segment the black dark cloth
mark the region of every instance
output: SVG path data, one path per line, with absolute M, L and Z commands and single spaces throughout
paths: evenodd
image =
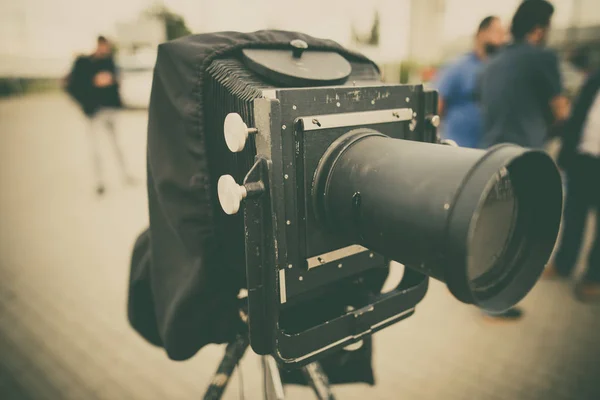
M 564 276 L 568 276 L 575 267 L 584 239 L 585 226 L 589 212 L 593 210 L 600 213 L 600 158 L 579 154 L 573 154 L 569 160 L 567 172 L 567 179 L 566 202 L 563 220 L 563 232 L 555 260 L 557 271 Z M 600 283 L 600 223 L 597 223 L 593 245 L 588 257 L 587 264 L 586 280 L 591 282 Z
M 564 169 L 569 169 L 572 161 L 577 155 L 577 148 L 582 138 L 584 125 L 589 112 L 600 89 L 600 69 L 587 78 L 580 90 L 573 104 L 571 115 L 562 129 L 562 145 L 558 160 L 558 164 Z
M 87 116 L 91 116 L 102 107 L 116 108 L 120 108 L 122 105 L 119 92 L 119 88 L 116 77 L 117 75 L 117 70 L 112 56 L 100 58 L 93 56 L 79 56 L 74 63 L 68 78 L 67 87 L 67 91 L 77 102 Z M 107 72 L 113 75 L 115 83 L 105 87 L 96 87 L 94 84 L 94 77 L 100 72 Z
M 574 102 L 571 115 L 564 127 L 562 133 L 562 145 L 558 160 L 559 165 L 566 171 L 566 202 L 563 219 L 563 230 L 555 261 L 558 272 L 564 276 L 568 276 L 575 266 L 583 241 L 583 236 L 589 211 L 594 210 L 600 213 L 600 158 L 578 153 L 578 147 L 582 138 L 586 119 L 600 90 L 600 70 L 589 76 L 582 86 Z M 594 241 L 591 251 L 588 257 L 588 268 L 585 279 L 589 281 L 600 283 L 600 223 L 597 223 Z
M 150 227 L 139 239 L 132 259 L 128 314 L 132 326 L 149 341 L 165 348 L 169 357 L 176 360 L 188 359 L 207 343 L 222 343 L 232 341 L 237 333 L 245 329 L 238 316 L 240 305 L 236 295 L 245 284 L 243 243 L 232 244 L 215 234 L 214 211 L 218 206 L 216 194 L 217 177 L 211 177 L 207 160 L 206 136 L 212 133 L 205 130 L 203 86 L 204 72 L 214 59 L 235 56 L 244 47 L 290 48 L 290 40 L 303 39 L 311 48 L 335 51 L 351 60 L 370 61 L 363 56 L 346 50 L 333 41 L 317 39 L 304 34 L 280 31 L 260 31 L 253 33 L 228 32 L 188 36 L 160 45 L 154 75 L 149 114 L 147 160 Z
M 525 42 L 515 42 L 506 47 L 491 59 L 484 68 L 479 79 L 479 98 L 482 108 L 484 131 L 479 147 L 486 148 L 499 143 L 514 143 L 525 147 L 542 148 L 548 136 L 548 128 L 553 121 L 549 102 L 552 98 L 561 94 L 562 86 L 557 55 L 550 50 L 531 45 Z

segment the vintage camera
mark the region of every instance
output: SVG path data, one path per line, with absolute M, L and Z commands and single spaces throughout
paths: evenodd
M 258 354 L 272 354 L 279 363 L 291 366 L 304 365 L 319 356 L 348 345 L 411 315 L 427 290 L 429 276 L 444 282 L 457 300 L 494 312 L 510 308 L 532 289 L 552 251 L 558 231 L 562 207 L 561 179 L 553 162 L 545 153 L 503 144 L 485 151 L 440 144 L 438 138 L 437 93 L 418 85 L 390 85 L 381 82 L 377 68 L 370 62 L 308 47 L 304 41 L 293 41 L 289 49 L 244 48 L 238 57 L 214 60 L 206 70 L 205 97 L 214 100 L 204 106 L 210 134 L 211 158 L 228 160 L 212 176 L 218 176 L 218 197 L 223 210 L 219 224 L 231 233 L 231 241 L 244 240 L 245 249 L 251 348 Z M 385 294 L 358 295 L 359 289 L 371 272 L 384 270 L 391 259 L 406 265 L 406 273 L 397 288 Z M 338 313 L 318 313 L 326 303 L 351 295 L 355 287 L 359 298 Z

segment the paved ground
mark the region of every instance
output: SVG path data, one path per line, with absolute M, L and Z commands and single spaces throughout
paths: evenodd
M 104 199 L 95 196 L 91 182 L 91 163 L 84 121 L 72 104 L 58 93 L 0 101 L 0 399 L 199 399 L 222 353 L 222 346 L 208 346 L 189 362 L 170 362 L 162 351 L 147 344 L 128 327 L 125 312 L 129 254 L 134 237 L 147 223 L 145 188 L 123 186 L 115 166 L 115 159 L 107 142 L 103 146 L 110 179 Z M 375 350 L 377 386 L 349 385 L 334 389 L 340 399 L 462 399 L 587 400 L 600 399 L 600 306 L 582 305 L 571 299 L 569 285 L 559 282 L 541 282 L 523 303 L 527 317 L 517 325 L 491 325 L 483 323 L 478 312 L 453 300 L 442 285 L 434 284 L 415 316 L 376 335 Z M 146 116 L 143 112 L 123 112 L 119 125 L 120 140 L 134 172 L 143 178 Z M 246 356 L 242 366 L 247 399 L 261 399 L 257 356 Z M 289 388 L 289 399 L 311 398 L 307 389 Z M 236 376 L 226 394 L 227 399 L 238 399 L 238 380 Z

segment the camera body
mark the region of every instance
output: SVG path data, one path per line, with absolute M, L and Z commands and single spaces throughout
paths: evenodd
M 243 235 L 248 298 L 251 347 L 259 354 L 272 354 L 281 364 L 300 365 L 354 342 L 412 314 L 427 290 L 427 276 L 443 281 L 458 300 L 493 311 L 501 311 L 519 302 L 534 285 L 553 247 L 560 218 L 560 178 L 551 159 L 543 153 L 503 144 L 485 151 L 440 145 L 437 139 L 437 92 L 424 90 L 422 85 L 385 85 L 379 80 L 378 73 L 370 62 L 352 63 L 335 52 L 301 51 L 292 43 L 293 50 L 243 49 L 241 62 L 208 68 L 222 88 L 214 92 L 216 115 L 211 115 L 220 142 L 209 143 L 215 157 L 229 157 L 228 171 L 212 171 L 213 176 L 220 176 L 217 191 L 225 215 L 223 227 L 237 220 L 229 218 L 240 210 L 243 200 L 244 218 L 223 232 Z M 399 261 L 407 267 L 400 285 L 384 295 L 376 285 L 378 275 L 385 274 L 389 260 Z M 550 179 L 536 181 L 537 189 L 531 183 L 534 178 L 545 175 Z M 537 206 L 541 200 L 551 198 L 544 209 Z
M 172 359 L 188 359 L 206 344 L 227 342 L 246 328 L 240 318 L 240 290 L 247 287 L 250 342 L 257 354 L 271 354 L 283 365 L 301 365 L 346 346 L 412 314 L 427 290 L 428 276 L 444 282 L 457 300 L 494 312 L 503 311 L 520 301 L 533 288 L 554 246 L 560 222 L 562 203 L 560 174 L 546 153 L 504 143 L 483 151 L 443 145 L 437 141 L 437 94 L 419 85 L 387 85 L 381 82 L 379 71 L 374 62 L 335 43 L 292 32 L 262 31 L 250 34 L 231 32 L 189 36 L 160 46 L 154 77 L 148 129 L 148 204 L 151 228 L 140 236 L 132 262 L 130 293 L 130 321 L 149 341 L 163 346 Z M 402 280 L 394 290 L 381 294 L 390 259 L 406 266 Z
M 424 92 L 421 85 L 375 85 L 371 86 L 346 86 L 273 90 L 268 93 L 269 97 L 254 100 L 255 125 L 260 133 L 255 139 L 258 170 L 246 177 L 245 184 L 268 180 L 265 187 L 269 195 L 245 202 L 246 258 L 249 297 L 251 345 L 258 354 L 275 354 L 281 363 L 294 364 L 312 361 L 310 355 L 320 354 L 335 342 L 335 348 L 357 341 L 363 336 L 408 316 L 427 291 L 426 276 L 413 276 L 395 292 L 381 297 L 387 300 L 381 304 L 373 303 L 362 309 L 352 309 L 334 319 L 298 332 L 289 333 L 280 322 L 288 309 L 344 278 L 358 277 L 366 270 L 386 267 L 388 260 L 345 237 L 331 231 L 317 209 L 316 195 L 320 164 L 327 161 L 327 150 L 343 136 L 353 132 L 377 132 L 393 138 L 434 142 L 436 137 L 435 127 L 426 121 L 435 113 L 435 92 Z M 263 322 L 257 322 L 257 314 Z
M 357 341 L 363 337 L 411 315 L 427 289 L 427 276 L 408 270 L 398 289 L 384 295 L 371 294 L 366 297 L 360 294 L 364 274 L 374 270 L 386 274 L 389 260 L 331 229 L 318 201 L 319 184 L 327 179 L 325 171 L 335 162 L 335 150 L 348 136 L 381 135 L 392 138 L 433 143 L 437 140 L 435 123 L 431 123 L 437 108 L 437 92 L 424 90 L 423 85 L 388 85 L 375 80 L 349 80 L 345 85 L 306 87 L 268 87 L 261 90 L 259 95 L 241 106 L 239 101 L 230 101 L 231 106 L 224 109 L 221 101 L 216 127 L 223 126 L 223 133 L 217 133 L 214 137 L 227 136 L 227 121 L 230 113 L 238 113 L 243 121 L 254 128 L 238 157 L 249 161 L 249 156 L 254 154 L 254 164 L 243 178 L 244 202 L 244 232 L 251 346 L 259 354 L 273 354 L 280 364 L 303 365 L 326 353 Z M 340 314 L 311 318 L 317 313 L 314 298 L 329 298 L 333 296 L 346 296 L 351 299 Z M 229 172 L 241 183 L 244 166 Z M 227 188 L 220 188 L 221 205 L 227 201 Z M 343 295 L 336 292 L 344 280 L 348 283 Z

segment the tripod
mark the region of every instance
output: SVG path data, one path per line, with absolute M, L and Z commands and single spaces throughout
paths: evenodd
M 227 345 L 225 353 L 209 386 L 203 398 L 205 400 L 217 400 L 221 399 L 227 385 L 236 366 L 242 358 L 249 345 L 249 340 L 247 335 L 237 337 L 235 341 Z M 275 361 L 271 356 L 262 356 L 261 360 L 263 376 L 264 400 L 284 400 L 285 396 L 278 366 Z M 317 361 L 302 367 L 302 371 L 310 386 L 313 390 L 318 400 L 335 400 L 329 384 L 328 378 L 321 366 Z

